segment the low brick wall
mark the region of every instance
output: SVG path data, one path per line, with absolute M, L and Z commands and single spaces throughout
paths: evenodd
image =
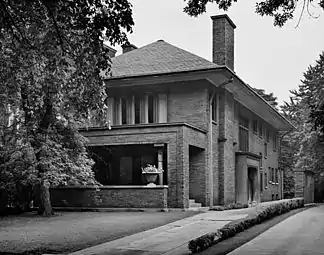
M 98 189 L 92 186 L 81 186 L 73 187 L 68 186 L 64 187 L 50 188 L 52 207 L 69 207 L 92 208 L 167 208 L 167 196 L 168 186 L 157 186 L 153 187 L 143 186 L 102 186 Z

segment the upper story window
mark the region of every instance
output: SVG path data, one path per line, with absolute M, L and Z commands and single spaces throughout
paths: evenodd
M 268 145 L 266 142 L 264 145 L 264 157 L 267 158 L 268 156 Z
M 218 101 L 217 98 L 217 94 L 215 94 L 212 101 L 211 109 L 212 121 L 218 122 L 217 121 L 217 108 L 218 110 L 217 101 Z
M 257 120 L 253 120 L 253 132 L 256 133 L 258 132 L 258 121 Z
M 263 125 L 261 121 L 260 120 L 258 127 L 259 130 L 258 131 L 260 137 L 262 138 L 263 136 Z
M 266 142 L 268 142 L 269 144 L 270 140 L 270 130 L 266 128 Z
M 162 123 L 166 122 L 167 118 L 167 98 L 166 94 L 150 94 L 148 95 L 135 95 L 119 97 L 110 97 L 107 99 L 108 109 L 107 118 L 111 125 L 139 124 L 152 123 Z
M 263 156 L 261 151 L 259 154 L 260 156 L 259 167 L 262 168 L 263 166 Z
M 276 151 L 277 150 L 278 142 L 277 137 L 277 133 L 274 132 L 273 135 L 273 150 Z
M 239 147 L 240 151 L 249 151 L 249 128 L 248 130 L 249 124 L 249 120 L 240 116 L 239 119 Z

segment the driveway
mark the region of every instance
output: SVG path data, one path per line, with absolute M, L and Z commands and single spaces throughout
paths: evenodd
M 37 250 L 49 252 L 69 252 L 74 251 L 105 242 L 107 242 L 153 228 L 181 219 L 197 214 L 197 212 L 190 212 L 173 211 L 169 212 L 65 212 L 61 213 L 57 216 L 46 218 L 30 213 L 19 216 L 11 216 L 0 219 L 0 252 L 13 252 L 17 253 L 26 251 Z
M 271 228 L 254 239 L 228 254 L 235 255 L 255 255 L 276 254 L 295 255 L 310 254 L 314 255 L 319 254 L 324 254 L 324 206 L 314 207 L 297 214 L 285 220 Z

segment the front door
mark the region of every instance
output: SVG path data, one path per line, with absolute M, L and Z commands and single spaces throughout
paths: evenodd
M 255 186 L 256 170 L 255 168 L 248 168 L 248 202 L 251 203 L 255 200 L 255 191 L 256 187 Z

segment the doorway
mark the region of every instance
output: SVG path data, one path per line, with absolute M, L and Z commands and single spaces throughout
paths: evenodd
M 248 190 L 247 188 L 248 194 L 248 203 L 253 203 L 251 202 L 257 201 L 256 195 L 257 187 L 257 169 L 253 167 L 248 167 Z

